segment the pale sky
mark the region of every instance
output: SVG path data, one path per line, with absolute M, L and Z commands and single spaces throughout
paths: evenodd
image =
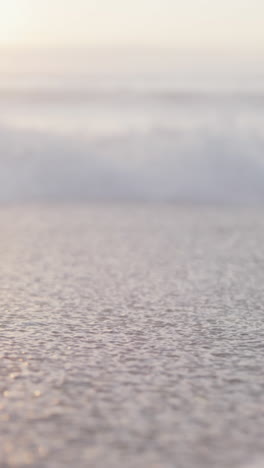
M 243 51 L 256 53 L 264 50 L 264 0 L 99 0 L 0 0 L 0 46 L 35 46 L 100 46 L 104 45 L 123 46 L 136 46 L 171 47 L 183 50 L 189 49 L 206 51 L 219 50 L 226 52 L 232 50 L 243 53 Z

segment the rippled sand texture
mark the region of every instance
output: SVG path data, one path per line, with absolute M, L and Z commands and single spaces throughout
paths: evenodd
M 264 218 L 262 212 L 236 210 L 179 208 L 171 206 L 108 205 L 9 207 L 0 209 L 1 228 L 0 237 L 1 276 L 0 317 L 0 427 L 1 467 L 49 467 L 182 468 L 240 467 L 260 460 L 263 453 L 264 417 L 264 378 L 263 374 L 264 342 L 264 243 Z

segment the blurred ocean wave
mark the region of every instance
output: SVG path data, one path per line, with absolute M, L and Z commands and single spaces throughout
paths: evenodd
M 125 104 L 144 104 L 152 101 L 161 105 L 197 105 L 208 106 L 216 104 L 230 107 L 237 106 L 249 106 L 264 107 L 264 93 L 249 91 L 245 92 L 237 91 L 206 91 L 162 89 L 163 88 L 152 89 L 148 89 L 141 86 L 133 88 L 122 86 L 105 85 L 90 86 L 83 89 L 74 87 L 55 86 L 43 88 L 34 87 L 32 88 L 23 87 L 19 89 L 10 87 L 0 88 L 0 101 L 3 103 L 7 102 L 16 104 L 24 102 L 28 104 L 48 102 L 52 103 L 66 102 L 78 104 L 93 101 L 101 101 L 105 105 L 108 101 L 121 102 Z
M 15 86 L 0 86 L 0 104 L 2 110 L 0 120 L 0 201 L 49 200 L 107 200 L 112 199 L 187 202 L 226 203 L 264 203 L 264 132 L 263 128 L 264 108 L 264 93 L 253 89 L 242 91 L 184 89 L 162 86 L 151 86 L 137 79 L 131 85 L 125 78 L 122 85 L 117 81 L 106 81 L 99 73 L 98 78 L 85 82 L 84 77 L 69 86 L 66 79 L 57 77 L 57 86 L 46 78 L 47 86 L 40 84 L 21 86 L 18 80 Z

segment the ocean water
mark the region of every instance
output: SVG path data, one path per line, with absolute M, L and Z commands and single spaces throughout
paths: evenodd
M 106 467 L 175 468 L 233 468 L 263 466 L 264 400 L 263 360 L 264 356 L 263 286 L 264 236 L 263 209 L 206 207 L 171 204 L 108 203 L 39 204 L 2 205 L 0 209 L 1 228 L 0 235 L 1 278 L 0 293 L 0 439 L 1 467 L 65 468 L 74 466 L 102 468 Z
M 104 57 L 104 63 L 93 72 L 95 59 L 91 60 L 90 70 L 77 69 L 71 64 L 68 71 L 38 74 L 28 71 L 6 75 L 2 73 L 0 80 L 0 201 L 58 201 L 117 200 L 171 202 L 189 202 L 257 204 L 264 202 L 264 164 L 263 160 L 264 138 L 263 128 L 264 110 L 264 90 L 254 82 L 249 87 L 244 80 L 247 74 L 262 76 L 259 70 L 248 68 L 224 84 L 223 69 L 218 65 L 216 77 L 210 79 L 211 67 L 203 81 L 191 59 L 185 78 L 183 65 L 173 73 L 161 67 L 157 71 L 142 70 L 143 65 L 125 71 L 111 70 L 112 62 Z M 122 61 L 118 68 L 126 68 Z M 17 59 L 16 66 L 22 62 Z

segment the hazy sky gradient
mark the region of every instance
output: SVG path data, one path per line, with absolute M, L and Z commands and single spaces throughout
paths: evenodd
M 263 26 L 264 10 L 264 0 L 194 0 L 185 0 L 184 2 L 175 0 L 118 0 L 9 0 L 1 2 L 0 9 L 0 46 L 24 46 L 85 45 L 90 46 L 111 45 L 138 45 L 174 47 L 182 50 L 191 49 L 231 51 L 240 52 L 246 51 L 259 52 L 264 49 L 264 30 Z

